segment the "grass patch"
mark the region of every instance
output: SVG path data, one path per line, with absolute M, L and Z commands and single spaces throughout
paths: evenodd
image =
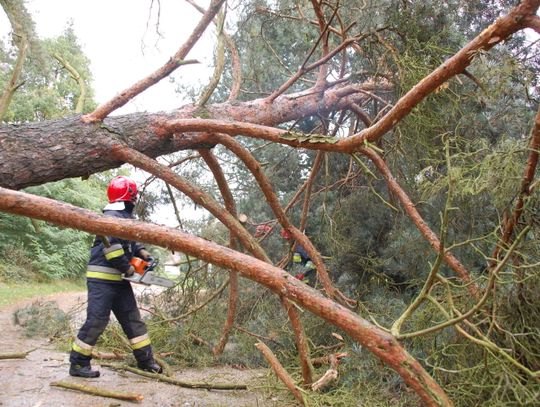
M 13 314 L 13 320 L 14 324 L 19 325 L 24 328 L 25 336 L 29 338 L 38 336 L 52 338 L 58 338 L 70 330 L 70 316 L 66 313 L 58 308 L 58 304 L 54 301 L 49 301 L 37 300 L 30 305 L 17 310 Z
M 21 300 L 52 294 L 65 292 L 84 291 L 85 289 L 85 285 L 84 280 L 59 280 L 61 281 L 42 282 L 18 284 L 4 283 L 0 283 L 0 309 L 17 302 Z

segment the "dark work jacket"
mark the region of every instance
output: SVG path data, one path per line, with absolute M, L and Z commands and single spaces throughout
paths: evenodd
M 88 280 L 116 283 L 122 281 L 122 274 L 129 270 L 130 264 L 130 260 L 135 256 L 139 256 L 139 251 L 145 248 L 142 244 L 134 241 L 126 240 L 115 237 L 107 237 L 110 246 L 106 247 L 100 236 L 97 236 L 90 251 L 90 258 L 88 263 L 87 274 Z M 133 219 L 132 212 L 126 208 L 125 202 L 117 202 L 106 206 L 103 211 L 105 216 L 128 219 Z
M 303 266 L 306 266 L 307 261 L 311 261 L 311 259 L 303 247 L 298 243 L 296 243 L 295 247 L 294 252 L 299 254 L 301 258 L 301 263 L 299 263 Z

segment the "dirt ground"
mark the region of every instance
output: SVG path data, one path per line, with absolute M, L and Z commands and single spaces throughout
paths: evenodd
M 24 352 L 34 349 L 25 359 L 10 359 L 0 360 L 0 407 L 73 407 L 115 407 L 132 405 L 160 407 L 247 406 L 273 407 L 291 405 L 275 397 L 267 397 L 257 390 L 258 382 L 267 374 L 267 370 L 239 370 L 228 366 L 199 369 L 184 369 L 175 372 L 175 377 L 187 382 L 235 383 L 248 384 L 248 390 L 233 391 L 190 389 L 155 381 L 130 373 L 122 373 L 100 366 L 97 362 L 92 365 L 101 371 L 101 377 L 94 379 L 75 378 L 68 375 L 69 364 L 67 353 L 58 351 L 46 338 L 26 338 L 21 327 L 13 324 L 12 315 L 15 310 L 32 303 L 33 299 L 0 309 L 0 332 L 2 343 L 0 354 Z M 142 402 L 131 402 L 91 395 L 72 390 L 49 386 L 53 381 L 64 381 L 92 386 L 107 390 L 142 394 L 144 398 Z M 58 294 L 41 298 L 48 301 L 56 301 L 60 309 L 66 312 L 76 309 L 84 310 L 85 292 Z

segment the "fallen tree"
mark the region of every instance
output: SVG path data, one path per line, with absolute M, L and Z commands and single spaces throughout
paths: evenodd
M 238 271 L 241 275 L 267 287 L 275 293 L 285 297 L 340 328 L 399 373 L 406 383 L 408 383 L 429 406 L 452 406 L 451 402 L 440 387 L 423 368 L 402 346 L 393 336 L 360 317 L 353 312 L 299 281 L 283 270 L 255 258 L 189 234 L 170 228 L 132 220 L 118 221 L 93 212 L 49 199 L 0 188 L 0 211 L 39 219 L 96 234 L 104 234 L 149 243 L 188 254 L 228 269 Z
M 130 160 L 145 165 L 145 157 L 150 159 L 185 149 L 207 149 L 226 142 L 234 149 L 233 143 L 223 135 L 252 137 L 294 147 L 338 153 L 366 155 L 374 162 L 414 222 L 435 251 L 442 251 L 440 240 L 422 218 L 405 192 L 398 184 L 373 145 L 378 142 L 429 95 L 441 88 L 448 80 L 464 72 L 478 54 L 490 49 L 521 29 L 529 27 L 539 31 L 537 12 L 540 1 L 526 0 L 488 27 L 459 51 L 414 86 L 377 120 L 373 121 L 358 108 L 363 102 L 392 94 L 393 87 L 385 79 L 354 84 L 341 77 L 334 82 L 328 82 L 326 62 L 346 47 L 354 47 L 358 38 L 348 39 L 344 28 L 341 33 L 344 39 L 336 49 L 330 52 L 328 41 L 329 22 L 321 11 L 322 4 L 313 3 L 322 42 L 322 57 L 315 64 L 305 65 L 270 96 L 245 102 L 231 101 L 214 104 L 192 104 L 168 113 L 149 113 L 106 117 L 116 108 L 157 81 L 181 63 L 189 46 L 183 47 L 166 68 L 121 93 L 118 100 L 112 100 L 88 115 L 35 123 L 9 124 L 0 126 L 0 186 L 0 210 L 94 233 L 111 235 L 137 240 L 180 251 L 234 271 L 269 288 L 278 295 L 294 302 L 342 329 L 396 371 L 428 405 L 451 405 L 451 401 L 441 388 L 392 335 L 356 315 L 349 310 L 292 278 L 285 272 L 261 260 L 265 255 L 258 250 L 258 259 L 175 230 L 138 222 L 119 222 L 63 204 L 12 190 L 71 177 L 82 177 L 119 166 Z M 275 127 L 310 115 L 331 113 L 346 110 L 354 111 L 366 127 L 348 137 L 338 138 L 332 135 L 305 134 Z M 467 269 L 450 253 L 445 250 L 442 256 L 474 296 L 478 290 Z M 213 205 L 212 214 L 220 214 L 234 237 L 243 237 L 244 246 L 250 246 L 250 238 L 234 220 L 235 214 Z M 314 86 L 301 92 L 283 93 L 305 73 L 320 67 L 319 75 Z M 528 195 L 537 160 L 534 152 L 529 161 L 514 218 L 519 218 L 523 198 Z M 222 2 L 212 2 L 211 14 L 205 14 L 198 28 L 198 34 L 212 19 Z M 280 207 L 272 202 L 274 212 L 283 225 L 291 226 Z M 504 242 L 508 244 L 516 219 L 504 227 Z M 538 126 L 534 126 L 532 148 L 537 149 Z M 250 164 L 253 175 L 261 171 L 260 166 Z M 268 200 L 273 201 L 272 192 L 263 186 Z M 265 179 L 258 177 L 260 184 L 265 186 Z M 133 158 L 137 153 L 143 155 L 142 159 Z M 195 197 L 200 192 L 192 190 Z

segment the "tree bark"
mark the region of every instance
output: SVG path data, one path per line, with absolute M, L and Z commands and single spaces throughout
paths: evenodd
M 306 387 L 310 385 L 313 381 L 312 373 L 313 369 L 311 362 L 310 351 L 306 336 L 303 329 L 300 319 L 299 314 L 296 309 L 294 304 L 288 299 L 282 296 L 280 299 L 287 312 L 292 327 L 295 334 L 295 339 L 299 356 L 304 386 Z
M 361 85 L 334 86 L 321 95 L 306 91 L 279 97 L 270 105 L 261 99 L 245 102 L 221 103 L 200 108 L 190 104 L 170 113 L 140 113 L 109 117 L 102 122 L 86 124 L 77 116 L 42 122 L 0 125 L 0 186 L 17 189 L 73 177 L 81 177 L 119 167 L 124 163 L 110 155 L 110 142 L 120 142 L 152 158 L 182 150 L 212 147 L 215 143 L 210 135 L 186 133 L 167 128 L 165 124 L 174 120 L 201 117 L 227 121 L 235 120 L 266 125 L 273 125 L 324 111 L 344 108 L 351 102 L 364 100 L 368 97 L 359 91 L 364 90 L 388 89 L 388 85 L 367 84 Z M 305 146 L 313 148 L 313 144 L 305 142 Z
M 318 316 L 338 327 L 398 373 L 408 385 L 412 387 L 428 406 L 452 406 L 452 403 L 443 390 L 423 368 L 401 345 L 393 336 L 358 316 L 354 312 L 324 296 L 317 291 L 297 280 L 286 272 L 270 264 L 203 239 L 174 229 L 133 220 L 116 219 L 97 214 L 91 211 L 49 199 L 6 189 L 0 187 L 0 210 L 14 214 L 31 217 L 95 234 L 107 235 L 154 244 L 171 250 L 180 251 L 224 268 L 238 271 L 241 275 L 265 286 L 276 293 L 293 301 Z
M 268 346 L 262 342 L 258 342 L 255 346 L 263 355 L 268 362 L 278 378 L 283 382 L 302 406 L 306 405 L 301 391 L 295 384 L 292 378 L 281 364 L 277 358 Z

